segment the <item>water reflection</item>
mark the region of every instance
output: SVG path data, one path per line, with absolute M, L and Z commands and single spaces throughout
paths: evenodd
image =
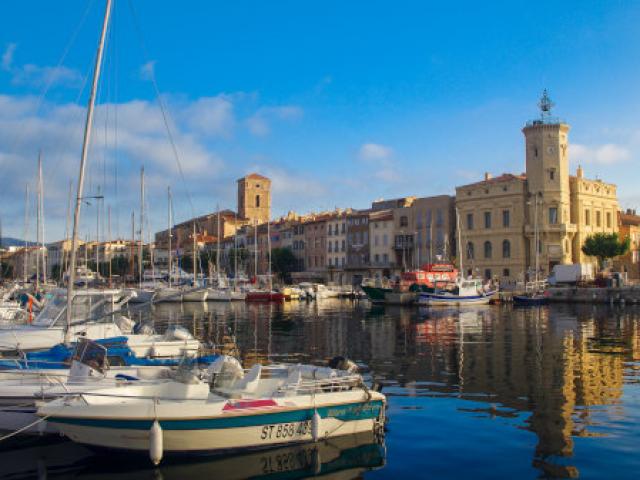
M 218 348 L 234 348 L 246 364 L 266 360 L 319 361 L 341 354 L 368 365 L 375 380 L 383 384 L 389 399 L 388 455 L 383 470 L 368 471 L 384 464 L 384 451 L 370 442 L 360 445 L 347 444 L 320 448 L 320 462 L 307 446 L 239 457 L 172 463 L 161 466 L 162 478 L 211 475 L 228 478 L 265 474 L 260 459 L 269 458 L 272 466 L 293 468 L 297 476 L 313 476 L 319 465 L 346 478 L 361 476 L 409 476 L 420 470 L 442 477 L 510 475 L 571 478 L 608 476 L 631 477 L 640 465 L 636 452 L 639 434 L 640 309 L 582 306 L 515 309 L 508 307 L 478 307 L 464 310 L 373 307 L 367 303 L 331 300 L 321 302 L 276 304 L 215 303 L 174 305 L 165 303 L 135 314 L 137 320 L 153 323 L 160 330 L 177 323 L 188 328 L 204 341 Z M 82 446 L 67 450 L 80 456 L 72 463 L 84 477 L 114 471 L 102 457 L 92 457 Z M 150 478 L 146 463 L 130 472 L 131 478 Z

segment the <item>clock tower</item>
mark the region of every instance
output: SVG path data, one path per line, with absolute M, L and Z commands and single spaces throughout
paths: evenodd
M 527 221 L 526 233 L 530 240 L 529 254 L 532 260 L 530 264 L 534 266 L 535 250 L 534 246 L 535 231 L 537 228 L 539 243 L 539 265 L 542 273 L 548 273 L 555 263 L 571 263 L 571 242 L 566 242 L 566 236 L 570 233 L 566 227 L 570 222 L 570 193 L 568 147 L 568 139 L 569 125 L 560 119 L 551 115 L 551 110 L 554 105 L 545 90 L 538 104 L 540 111 L 539 118 L 529 121 L 522 130 L 525 137 L 525 147 L 527 190 L 528 197 L 526 201 Z

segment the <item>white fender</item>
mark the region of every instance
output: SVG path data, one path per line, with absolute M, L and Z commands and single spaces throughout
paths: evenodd
M 163 433 L 159 423 L 157 420 L 155 420 L 150 430 L 149 435 L 149 453 L 151 461 L 154 465 L 158 465 L 162 459 L 163 455 Z
M 316 442 L 320 439 L 321 435 L 321 418 L 317 411 L 318 410 L 314 410 L 314 414 L 312 418 L 312 437 L 314 442 Z

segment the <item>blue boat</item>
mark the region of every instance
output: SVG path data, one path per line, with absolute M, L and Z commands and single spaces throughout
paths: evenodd
M 75 343 L 68 346 L 64 344 L 59 344 L 47 350 L 43 351 L 25 353 L 23 357 L 18 359 L 0 359 L 0 370 L 27 370 L 50 369 L 68 369 L 76 347 Z M 111 366 L 126 366 L 130 367 L 147 366 L 164 366 L 169 367 L 178 365 L 184 360 L 180 357 L 172 358 L 154 358 L 138 357 L 128 345 L 126 336 L 120 336 L 94 341 L 106 349 L 107 360 Z M 208 355 L 188 359 L 192 364 L 205 365 L 209 364 L 217 359 L 219 355 Z
M 513 298 L 514 305 L 519 306 L 540 306 L 548 304 L 549 298 L 543 294 L 535 293 L 537 294 L 525 295 L 514 295 Z

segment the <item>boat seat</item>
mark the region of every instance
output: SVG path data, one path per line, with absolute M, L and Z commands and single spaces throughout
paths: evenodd
M 255 364 L 244 377 L 238 382 L 237 387 L 233 389 L 238 391 L 244 394 L 250 394 L 255 392 L 257 388 L 260 381 L 262 366 L 259 364 Z

